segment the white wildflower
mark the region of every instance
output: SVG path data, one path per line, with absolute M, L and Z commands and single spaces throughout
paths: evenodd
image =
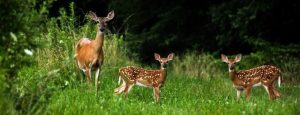
M 17 38 L 15 34 L 11 32 L 10 31 L 10 35 L 16 43 L 17 39 Z
M 24 52 L 28 55 L 32 56 L 33 54 L 33 52 L 32 51 L 28 49 L 24 49 Z
M 68 81 L 65 81 L 65 82 L 66 87 L 69 83 Z

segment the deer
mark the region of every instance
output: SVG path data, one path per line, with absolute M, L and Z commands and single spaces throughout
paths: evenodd
M 103 51 L 104 33 L 106 26 L 108 21 L 112 20 L 114 17 L 114 11 L 109 12 L 106 17 L 98 17 L 95 12 L 90 11 L 89 13 L 89 17 L 94 21 L 97 23 L 97 32 L 96 36 L 94 40 L 91 40 L 88 38 L 83 37 L 76 43 L 75 48 L 75 53 L 74 57 L 76 58 L 77 65 L 83 72 L 86 77 L 89 84 L 89 87 L 91 87 L 91 79 L 92 71 L 95 71 L 95 81 L 96 93 L 97 95 L 98 87 L 98 78 L 100 73 L 101 67 L 103 64 L 104 56 Z
M 227 55 L 221 54 L 221 57 L 222 61 L 228 64 L 230 78 L 233 83 L 233 87 L 236 89 L 237 93 L 237 100 L 239 100 L 242 92 L 246 89 L 246 100 L 249 101 L 250 99 L 250 95 L 252 87 L 258 86 L 262 85 L 265 89 L 269 96 L 270 101 L 271 100 L 275 100 L 273 99 L 280 97 L 280 93 L 275 88 L 274 84 L 276 80 L 278 81 L 278 85 L 280 88 L 281 80 L 281 76 L 280 78 L 281 73 L 280 69 L 272 65 L 264 65 L 250 69 L 246 70 L 241 70 L 237 72 L 235 69 L 235 64 L 241 60 L 241 54 L 235 55 L 237 56 L 233 59 L 228 59 Z
M 156 70 L 148 70 L 138 67 L 133 66 L 129 66 L 123 67 L 119 69 L 119 85 L 121 80 L 123 81 L 122 85 L 121 85 L 114 90 L 115 95 L 116 94 L 125 93 L 125 97 L 127 97 L 128 94 L 131 89 L 134 85 L 137 85 L 146 87 L 153 88 L 153 96 L 156 102 L 158 103 L 160 100 L 160 88 L 164 85 L 167 75 L 167 63 L 173 59 L 174 55 L 174 53 L 170 53 L 167 57 L 168 58 L 161 58 L 159 54 L 155 53 L 154 55 L 155 59 L 156 60 L 160 62 L 160 69 Z

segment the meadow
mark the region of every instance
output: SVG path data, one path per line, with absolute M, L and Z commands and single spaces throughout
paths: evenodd
M 239 102 L 235 100 L 235 92 L 231 85 L 230 81 L 224 78 L 208 80 L 204 80 L 193 78 L 186 78 L 186 76 L 170 75 L 168 77 L 166 85 L 162 88 L 161 93 L 162 98 L 159 104 L 155 103 L 152 94 L 152 89 L 139 87 L 133 87 L 133 90 L 129 94 L 128 98 L 125 98 L 123 94 L 118 96 L 113 94 L 113 89 L 117 86 L 115 74 L 106 73 L 102 76 L 100 89 L 101 89 L 97 96 L 87 90 L 87 85 L 81 85 L 71 86 L 61 91 L 55 92 L 51 98 L 50 97 L 49 103 L 41 113 L 54 114 L 273 114 L 297 114 L 299 111 L 298 106 L 299 108 L 299 91 L 300 87 L 285 85 L 279 89 L 283 95 L 280 99 L 273 101 L 269 101 L 267 94 L 262 87 L 254 89 L 252 94 L 252 98 L 248 103 L 244 98 Z
M 35 62 L 31 65 L 23 68 L 18 72 L 18 76 L 14 82 L 11 93 L 2 98 L 1 109 L 5 114 L 102 114 L 183 114 L 268 114 L 272 115 L 280 114 L 291 115 L 300 113 L 299 107 L 300 91 L 299 79 L 300 59 L 283 55 L 279 58 L 272 58 L 265 56 L 265 52 L 256 52 L 242 57 L 242 61 L 238 65 L 237 69 L 247 69 L 269 62 L 281 68 L 283 72 L 283 82 L 280 88 L 277 88 L 282 95 L 282 97 L 274 101 L 270 101 L 266 92 L 263 87 L 252 88 L 251 101 L 246 101 L 244 92 L 240 101 L 236 101 L 236 92 L 229 78 L 227 65 L 221 61 L 220 56 L 208 53 L 198 53 L 190 51 L 183 55 L 175 55 L 175 59 L 170 62 L 168 66 L 168 74 L 166 82 L 161 91 L 161 103 L 154 102 L 152 89 L 138 86 L 134 86 L 127 99 L 123 94 L 117 96 L 113 92 L 114 88 L 118 87 L 118 69 L 123 66 L 132 65 L 143 67 L 149 69 L 154 69 L 159 68 L 159 63 L 154 61 L 152 65 L 143 64 L 137 59 L 127 55 L 130 53 L 122 36 L 107 32 L 104 45 L 105 59 L 100 76 L 100 83 L 99 90 L 95 96 L 94 84 L 90 92 L 88 89 L 88 84 L 86 79 L 77 68 L 74 57 L 74 45 L 79 38 L 85 36 L 93 39 L 96 33 L 94 22 L 88 22 L 81 26 L 75 26 L 74 21 L 74 17 L 62 13 L 60 19 L 51 19 L 47 20 L 48 31 L 36 38 L 44 46 L 34 51 L 32 56 L 27 57 Z M 165 56 L 168 54 L 161 54 Z

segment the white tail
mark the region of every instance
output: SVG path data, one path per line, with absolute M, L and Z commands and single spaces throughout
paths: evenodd
M 98 85 L 98 78 L 103 62 L 104 57 L 102 48 L 104 39 L 104 32 L 106 25 L 106 23 L 114 17 L 114 12 L 112 11 L 108 13 L 109 14 L 105 17 L 97 17 L 97 16 L 94 12 L 90 12 L 89 15 L 93 21 L 97 22 L 97 28 L 98 26 L 96 38 L 94 40 L 90 40 L 87 38 L 83 38 L 79 40 L 76 44 L 75 49 L 75 53 L 74 58 L 75 56 L 76 60 L 78 66 L 85 74 L 90 85 L 88 86 L 91 86 L 91 74 L 92 70 L 96 69 L 95 80 L 96 93 L 97 95 Z
M 281 76 L 279 76 L 278 79 L 278 86 L 281 87 Z
M 121 76 L 119 76 L 118 85 L 121 83 Z
M 119 75 L 122 80 L 123 80 L 123 84 L 114 90 L 115 93 L 118 94 L 124 92 L 126 97 L 127 97 L 128 93 L 132 87 L 136 84 L 142 86 L 149 87 L 153 88 L 154 97 L 156 102 L 159 102 L 160 96 L 160 88 L 165 82 L 167 74 L 166 66 L 167 62 L 173 59 L 174 55 L 173 53 L 169 54 L 167 58 L 160 58 L 160 55 L 155 53 L 155 59 L 159 61 L 161 65 L 161 68 L 158 70 L 144 70 L 146 69 L 130 66 L 124 67 L 119 69 Z
M 280 71 L 277 67 L 269 65 L 265 65 L 250 69 L 246 70 L 242 70 L 238 72 L 235 69 L 235 64 L 241 60 L 241 54 L 237 55 L 234 59 L 228 59 L 227 55 L 222 54 L 221 57 L 222 61 L 228 64 L 229 71 L 232 82 L 237 91 L 237 100 L 239 100 L 242 91 L 246 89 L 246 99 L 249 101 L 250 97 L 251 88 L 258 85 L 263 85 L 269 95 L 270 100 L 272 100 L 277 97 L 280 97 L 280 93 L 278 92 L 274 86 L 274 81 L 278 80 L 279 87 L 281 81 L 280 76 L 281 72 Z

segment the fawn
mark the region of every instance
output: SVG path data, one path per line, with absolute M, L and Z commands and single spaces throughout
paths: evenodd
M 242 70 L 238 72 L 235 69 L 235 64 L 241 60 L 241 54 L 239 54 L 234 58 L 236 59 L 228 59 L 227 55 L 221 54 L 221 57 L 222 61 L 228 64 L 229 72 L 231 80 L 237 92 L 237 100 L 239 100 L 242 92 L 245 88 L 246 92 L 246 98 L 249 102 L 250 98 L 251 88 L 255 86 L 263 85 L 267 92 L 269 96 L 269 99 L 272 100 L 275 98 L 280 97 L 280 93 L 275 89 L 274 83 L 277 79 L 278 81 L 279 88 L 280 86 L 281 81 L 280 74 L 281 74 L 280 69 L 274 66 L 270 65 L 265 65 L 250 69 L 246 70 Z
M 173 53 L 170 54 L 166 57 L 168 58 L 161 58 L 159 54 L 155 53 L 154 56 L 156 60 L 160 62 L 161 66 L 159 70 L 145 70 L 145 69 L 132 66 L 130 66 L 124 67 L 119 69 L 119 83 L 122 78 L 123 84 L 121 85 L 113 91 L 117 94 L 124 92 L 126 97 L 127 97 L 128 93 L 135 84 L 142 86 L 147 87 L 153 88 L 153 95 L 155 99 L 156 102 L 159 102 L 160 98 L 160 89 L 163 85 L 165 82 L 167 75 L 167 71 L 166 66 L 169 61 L 173 59 L 174 55 Z
M 106 27 L 107 24 L 106 23 L 112 19 L 114 18 L 114 11 L 110 11 L 106 17 L 97 17 L 97 15 L 93 12 L 89 12 L 89 15 L 93 21 L 97 22 L 97 28 L 98 26 L 96 37 L 94 40 L 90 40 L 87 38 L 81 38 L 76 44 L 75 49 L 75 53 L 74 58 L 75 56 L 76 60 L 78 66 L 85 74 L 90 85 L 88 86 L 91 86 L 91 71 L 96 69 L 95 79 L 96 93 L 97 95 L 98 85 L 98 78 L 104 58 L 102 46 L 103 46 L 104 38 L 104 31 Z

